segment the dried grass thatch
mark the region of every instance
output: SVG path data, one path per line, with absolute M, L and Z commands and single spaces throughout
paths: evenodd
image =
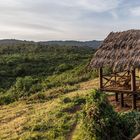
M 114 71 L 130 70 L 132 68 L 140 68 L 140 30 L 127 30 L 129 31 L 119 32 L 115 32 L 117 33 L 111 32 L 101 45 L 99 49 L 98 49 L 90 63 L 90 67 L 94 68 L 98 68 L 106 66 L 112 67 Z

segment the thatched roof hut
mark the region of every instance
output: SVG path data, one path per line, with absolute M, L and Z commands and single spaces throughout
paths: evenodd
M 112 67 L 114 71 L 118 71 L 129 70 L 132 68 L 140 68 L 140 30 L 127 30 L 129 31 L 119 32 L 111 32 L 108 36 L 103 42 L 100 47 L 95 54 L 92 60 L 91 61 L 90 66 L 93 68 L 100 68 L 106 66 Z

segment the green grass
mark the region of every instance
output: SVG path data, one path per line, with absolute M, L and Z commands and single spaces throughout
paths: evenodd
M 90 111 L 94 102 L 96 102 L 97 106 L 102 108 L 107 117 L 109 113 L 105 113 L 103 109 L 109 110 L 113 108 L 109 105 L 104 106 L 100 106 L 100 102 L 104 103 L 102 99 L 98 103 L 98 95 L 97 98 L 92 98 L 93 88 L 97 88 L 98 79 L 93 79 L 95 80 L 91 80 L 84 82 L 77 84 L 79 85 L 68 86 L 67 89 L 62 87 L 54 88 L 48 90 L 43 92 L 32 95 L 24 100 L 20 98 L 20 100 L 7 105 L 0 106 L 0 139 L 3 140 L 43 140 L 82 140 L 80 139 L 87 140 L 91 140 L 87 136 L 88 132 L 92 129 L 85 130 L 85 125 L 86 121 L 90 121 L 86 117 L 84 120 L 83 115 L 85 111 Z M 129 113 L 123 113 L 119 114 L 119 119 L 120 117 L 122 123 L 119 125 L 121 128 L 123 127 L 127 128 L 125 133 L 130 129 L 129 133 L 131 133 L 132 129 L 134 130 L 135 126 L 135 120 L 136 122 L 139 121 L 139 113 Z M 95 123 L 88 122 L 87 124 L 89 128 L 92 123 L 92 125 Z M 132 136 L 136 136 L 138 131 L 136 130 Z M 105 122 L 109 120 L 108 119 L 104 119 Z M 139 130 L 139 125 L 137 125 L 137 129 Z M 101 116 L 95 116 L 98 117 L 103 121 L 100 117 Z M 129 122 L 128 124 L 128 120 L 132 120 Z M 112 120 L 111 123 L 115 123 Z M 106 127 L 104 123 L 103 123 L 104 127 Z M 103 113 L 102 117 L 104 117 Z
M 97 77 L 97 71 L 88 71 L 87 66 L 94 52 L 92 48 L 85 47 L 57 46 L 43 46 L 39 44 L 37 45 L 31 43 L 27 44 L 23 44 L 11 46 L 0 46 L 0 55 L 1 53 L 0 62 L 1 66 L 0 71 L 0 138 L 2 140 L 71 140 L 79 140 L 79 138 L 82 138 L 82 130 L 81 116 L 84 105 L 85 105 L 87 96 L 93 88 L 96 88 L 99 80 L 94 78 Z
M 43 102 L 37 102 L 25 100 L 20 101 L 7 105 L 1 107 L 0 110 L 0 119 L 1 117 L 0 126 L 0 139 L 8 140 L 13 139 L 17 139 L 28 140 L 35 139 L 39 140 L 41 139 L 60 140 L 67 139 L 73 130 L 74 125 L 79 121 L 80 116 L 80 112 L 85 102 L 85 98 L 89 91 L 85 90 L 80 90 L 80 89 L 75 91 L 63 94 L 63 92 L 59 97 Z

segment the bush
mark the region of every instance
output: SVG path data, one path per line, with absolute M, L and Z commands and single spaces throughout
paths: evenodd
M 120 136 L 116 134 L 119 134 L 119 130 L 117 127 L 118 119 L 118 115 L 113 109 L 111 105 L 109 105 L 109 104 L 106 97 L 101 93 L 99 91 L 95 91 L 94 93 L 93 91 L 88 99 L 87 103 L 86 110 L 84 113 L 84 124 L 87 131 L 87 136 L 89 139 L 104 140 L 108 140 L 110 139 L 115 140 L 115 138 L 118 137 L 116 140 L 120 140 Z
M 79 96 L 75 96 L 73 100 L 75 106 L 76 105 L 81 105 L 86 103 L 86 102 L 85 98 Z
M 57 71 L 54 73 L 60 73 L 73 68 L 72 67 L 72 66 L 68 64 L 62 63 L 64 64 L 61 64 L 57 67 L 55 71 Z
M 42 86 L 39 82 L 38 79 L 34 79 L 30 76 L 27 76 L 23 78 L 17 78 L 15 85 L 13 85 L 7 92 L 0 96 L 0 102 L 1 106 L 3 104 L 8 104 L 15 101 L 19 100 L 21 98 L 25 98 L 33 94 L 37 93 L 37 92 L 42 90 Z M 37 98 L 40 99 L 44 98 L 44 95 L 40 94 L 37 94 L 37 96 L 33 98 Z
M 86 107 L 83 113 L 83 117 L 84 129 L 86 132 L 86 139 L 93 140 L 127 140 L 132 139 L 132 137 L 136 135 L 139 131 L 140 133 L 140 113 L 133 112 L 129 113 L 122 114 L 115 112 L 113 108 L 109 103 L 104 93 L 97 91 L 93 91 L 87 99 L 87 102 Z
M 133 111 L 129 111 L 131 112 L 123 113 L 120 114 L 121 124 L 123 128 L 123 133 L 124 131 L 125 135 L 130 137 L 130 139 L 134 139 L 132 138 L 134 137 L 140 133 L 140 112 Z
M 46 100 L 46 97 L 44 93 L 42 92 L 43 93 L 39 93 L 41 92 L 37 93 L 29 97 L 28 96 L 28 101 L 39 101 L 37 100 L 42 101 Z
M 43 89 L 42 88 L 41 83 L 40 85 L 38 79 L 35 79 L 30 76 L 27 76 L 23 78 L 17 78 L 16 82 L 13 88 L 14 88 L 14 89 L 17 95 L 18 93 L 20 97 L 30 96 L 30 95 L 39 91 Z
M 71 101 L 72 100 L 68 97 L 66 97 L 62 99 L 62 102 L 65 103 L 70 103 Z
M 0 98 L 0 105 L 8 104 L 12 102 L 16 101 L 16 97 L 12 94 L 10 93 L 6 93 L 8 94 L 1 95 Z

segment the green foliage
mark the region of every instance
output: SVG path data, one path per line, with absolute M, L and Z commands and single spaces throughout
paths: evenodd
M 91 140 L 109 140 L 107 139 L 116 140 L 126 140 L 133 139 L 131 138 L 139 132 L 140 132 L 140 126 L 138 125 L 140 122 L 140 113 L 132 112 L 131 112 L 124 114 L 120 114 L 114 111 L 112 107 L 109 103 L 104 93 L 97 91 L 93 91 L 89 97 L 88 96 L 86 107 L 84 112 L 83 115 L 84 130 L 86 131 L 85 136 L 86 139 Z
M 77 96 L 75 96 L 73 100 L 75 106 L 76 105 L 82 105 L 86 103 L 86 99 L 82 97 L 81 98 L 78 94 Z
M 90 71 L 86 72 L 86 65 L 84 64 L 82 64 L 77 66 L 71 70 L 69 70 L 65 72 L 60 74 L 56 74 L 52 76 L 49 76 L 45 82 L 46 87 L 49 88 L 57 87 L 65 85 L 72 85 L 85 81 L 89 80 L 92 77 L 93 78 L 97 77 L 97 71 Z
M 99 92 L 100 91 L 95 91 L 94 93 L 93 91 L 88 99 L 84 118 L 85 122 L 85 128 L 86 128 L 88 132 L 88 136 L 87 136 L 89 140 L 91 139 L 101 140 L 105 140 L 110 139 L 115 140 L 115 137 L 118 137 L 117 139 L 119 140 L 120 138 L 119 134 L 118 136 L 117 135 L 115 135 L 119 133 L 119 129 L 117 127 L 118 119 L 118 115 L 113 109 L 111 105 L 110 106 L 104 94 Z
M 72 69 L 72 66 L 68 64 L 62 63 L 64 64 L 60 64 L 57 68 L 56 66 L 55 72 L 56 70 L 56 73 L 61 73 L 67 70 Z
M 65 103 L 70 103 L 71 101 L 72 100 L 68 97 L 66 97 L 62 99 L 62 102 Z
M 134 111 L 129 111 L 131 112 L 122 113 L 120 114 L 121 124 L 123 128 L 123 132 L 124 132 L 126 136 L 130 137 L 130 139 L 132 139 L 137 135 L 140 133 L 140 112 Z
M 30 96 L 29 98 L 28 96 L 28 101 L 36 102 L 40 101 L 38 102 L 43 101 L 41 102 L 46 101 L 47 101 L 58 97 L 69 92 L 70 92 L 74 91 L 78 89 L 78 86 L 74 85 L 76 86 L 64 86 L 56 88 L 51 89 L 43 92 L 44 91 L 40 92 L 39 92 Z
M 1 53 L 0 62 L 1 66 L 0 71 L 0 88 L 3 88 L 7 90 L 11 86 L 16 82 L 17 77 L 21 77 L 30 76 L 44 79 L 44 75 L 46 77 L 51 76 L 55 74 L 60 74 L 66 71 L 71 70 L 77 66 L 83 64 L 85 65 L 91 57 L 93 50 L 92 48 L 85 47 L 81 47 L 61 46 L 48 46 L 39 44 L 29 43 L 24 42 L 20 44 L 15 44 L 11 46 L 5 45 L 1 45 L 0 48 L 0 55 Z
M 35 78 L 35 79 L 30 76 L 27 76 L 23 78 L 17 78 L 16 82 L 14 86 L 15 87 L 13 87 L 17 94 L 20 94 L 21 97 L 28 96 L 41 90 L 42 90 L 42 88 L 41 84 L 40 84 L 38 79 Z
M 3 94 L 0 94 L 0 97 L 3 101 L 0 101 L 2 103 L 5 100 L 8 104 L 10 96 L 15 96 L 17 101 L 18 98 L 24 98 L 25 96 L 29 96 L 39 91 L 43 90 L 45 91 L 51 88 L 56 87 L 60 87 L 69 85 L 73 85 L 82 81 L 85 81 L 92 77 L 92 72 L 85 72 L 87 63 L 88 63 L 94 51 L 92 48 L 86 47 L 61 46 L 49 46 L 31 42 L 24 42 L 24 41 L 20 43 L 15 43 L 10 45 L 6 44 L 2 44 L 0 47 L 0 55 L 1 53 L 0 62 L 1 67 L 0 70 L 0 91 L 3 91 Z
M 78 83 L 89 79 L 93 76 L 95 72 L 86 72 L 86 66 L 91 58 L 94 51 L 92 48 L 86 47 L 59 46 L 50 46 L 38 44 L 31 42 L 21 42 L 23 43 L 8 45 L 4 44 L 0 46 L 0 55 L 1 53 L 0 62 L 1 66 L 0 71 L 0 91 L 3 91 L 0 95 L 0 104 L 9 103 L 17 100 L 22 99 L 35 94 L 34 98 L 44 98 L 44 94 L 39 94 L 36 92 L 43 91 L 47 91 L 53 88 L 63 87 L 62 91 L 67 92 L 75 90 L 71 89 L 73 85 Z M 51 95 L 52 97 L 56 95 Z
M 16 94 L 14 94 L 10 92 L 11 93 L 7 92 L 6 94 L 0 96 L 0 105 L 7 104 L 8 104 L 17 100 L 17 97 L 14 95 Z
M 0 104 L 6 104 L 19 100 L 20 98 L 24 98 L 36 93 L 37 93 L 37 92 L 42 90 L 42 85 L 41 85 L 39 80 L 36 77 L 35 79 L 30 76 L 27 76 L 23 78 L 17 78 L 15 85 L 14 85 L 7 91 L 6 92 L 6 93 L 1 95 L 0 98 Z

